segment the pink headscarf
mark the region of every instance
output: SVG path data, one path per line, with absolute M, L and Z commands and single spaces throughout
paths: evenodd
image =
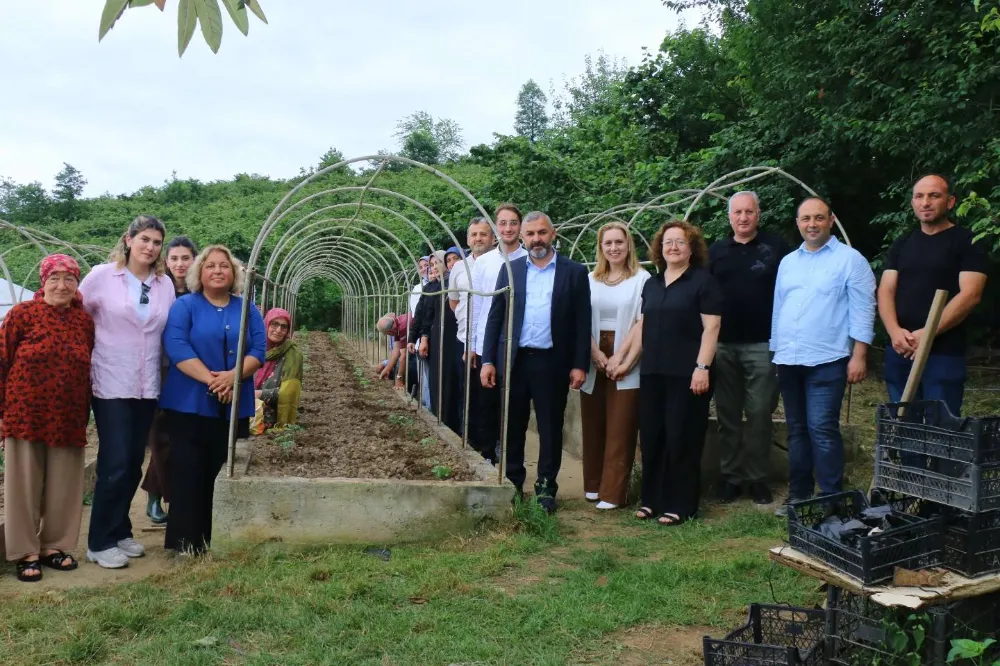
M 254 382 L 255 390 L 260 389 L 263 384 L 273 373 L 278 363 L 278 359 L 266 360 L 260 369 L 254 374 Z M 265 331 L 275 319 L 286 319 L 291 327 L 291 315 L 287 310 L 280 308 L 273 308 L 267 312 L 264 319 Z M 277 345 L 268 340 L 266 345 L 268 350 L 273 348 Z M 289 328 L 287 339 L 293 334 Z
M 63 254 L 52 254 L 45 257 L 40 264 L 40 281 L 43 286 L 52 273 L 62 271 L 69 272 L 79 280 L 81 273 L 78 263 L 70 256 Z M 44 300 L 44 289 L 40 288 L 34 295 L 35 300 Z M 78 303 L 82 303 L 82 296 L 78 290 L 74 298 L 74 302 Z

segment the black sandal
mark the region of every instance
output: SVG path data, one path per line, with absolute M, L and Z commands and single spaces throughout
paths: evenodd
M 657 522 L 660 525 L 666 527 L 671 527 L 678 526 L 686 522 L 686 519 L 679 516 L 679 515 L 671 513 L 663 513 L 658 517 Z
M 78 567 L 78 563 L 73 556 L 60 551 L 47 555 L 40 557 L 39 562 L 43 565 L 50 568 L 61 571 L 70 571 L 74 570 Z
M 647 520 L 653 517 L 653 511 L 647 507 L 640 507 L 634 515 L 636 519 L 641 520 Z
M 42 573 L 39 560 L 31 561 L 21 560 L 16 563 L 17 578 L 20 582 L 35 582 L 42 579 Z M 27 575 L 27 572 L 37 572 L 33 575 Z

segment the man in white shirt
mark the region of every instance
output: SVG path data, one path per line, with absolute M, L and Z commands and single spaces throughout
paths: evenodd
M 469 307 L 469 292 L 472 288 L 472 273 L 476 260 L 490 249 L 494 242 L 494 234 L 487 220 L 481 217 L 475 217 L 470 222 L 467 232 L 467 242 L 469 251 L 464 260 L 460 260 L 451 267 L 450 289 L 449 304 L 455 314 L 457 322 L 457 365 L 460 375 L 458 397 L 461 402 L 459 410 L 460 422 L 464 422 L 466 377 L 468 370 L 466 363 L 466 350 L 470 336 L 468 331 L 476 329 L 473 309 Z M 482 453 L 485 449 L 480 440 L 480 430 L 478 425 L 480 382 L 475 380 L 479 370 L 474 363 L 471 370 L 473 381 L 468 382 L 469 391 L 468 440 L 471 446 Z M 494 447 L 491 443 L 488 448 L 491 459 Z
M 473 263 L 472 278 L 473 292 L 494 292 L 501 270 L 506 271 L 505 260 L 512 261 L 528 254 L 520 242 L 520 235 L 522 214 L 513 203 L 502 203 L 495 210 L 494 219 L 499 237 L 498 247 L 484 254 Z M 500 386 L 479 389 L 479 440 L 482 446 L 481 454 L 495 464 L 497 460 L 500 430 L 501 394 Z M 472 317 L 474 325 L 470 328 L 469 345 L 475 352 L 471 362 L 474 369 L 479 367 L 478 357 L 482 355 L 487 316 L 492 302 L 492 296 L 477 296 L 472 299 L 473 312 Z

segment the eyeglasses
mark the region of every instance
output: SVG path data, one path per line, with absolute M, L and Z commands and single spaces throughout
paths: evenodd
M 682 248 L 688 245 L 688 243 L 686 240 L 664 239 L 662 242 L 663 247 L 673 247 Z
M 145 305 L 149 304 L 149 293 L 151 289 L 151 285 L 142 282 L 141 287 L 142 291 L 140 296 L 139 303 L 141 305 Z
M 289 330 L 290 326 L 286 324 L 278 322 L 272 322 L 268 327 L 275 329 L 285 331 Z

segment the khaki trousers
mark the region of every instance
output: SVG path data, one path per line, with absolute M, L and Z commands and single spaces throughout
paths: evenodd
M 44 550 L 58 550 L 69 553 L 78 547 L 83 505 L 84 483 L 84 449 L 73 447 L 49 448 L 45 444 L 7 437 L 5 445 L 4 493 L 6 556 L 9 561 L 16 561 Z
M 629 481 L 634 460 L 638 429 L 638 390 L 618 390 L 615 382 L 609 380 L 605 375 L 598 373 L 592 394 L 581 393 L 584 491 L 598 493 L 599 499 L 620 506 L 626 504 Z M 614 332 L 604 330 L 600 333 L 599 348 L 609 359 L 614 353 Z

